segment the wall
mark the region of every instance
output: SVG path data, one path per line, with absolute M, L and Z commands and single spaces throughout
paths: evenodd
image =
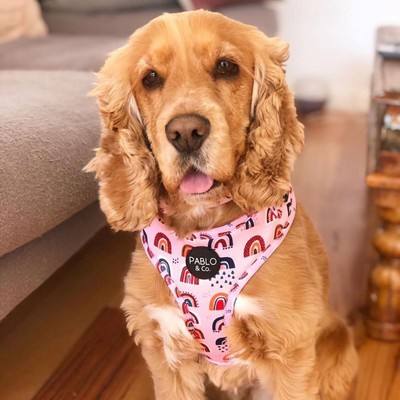
M 282 39 L 289 42 L 291 46 L 291 58 L 288 63 L 287 77 L 293 91 L 301 78 L 315 77 L 326 81 L 330 98 L 329 104 L 330 108 L 355 111 L 363 111 L 368 109 L 369 101 L 369 90 L 374 54 L 374 38 L 376 28 L 381 25 L 400 25 L 400 0 L 284 0 L 277 2 L 269 2 L 267 6 L 273 8 L 278 12 L 279 28 L 278 36 Z

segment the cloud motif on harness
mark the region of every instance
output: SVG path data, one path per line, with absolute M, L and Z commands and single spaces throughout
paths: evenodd
M 229 345 L 228 345 L 226 337 L 222 337 L 216 340 L 216 344 L 218 348 L 218 350 L 224 353 L 229 351 Z

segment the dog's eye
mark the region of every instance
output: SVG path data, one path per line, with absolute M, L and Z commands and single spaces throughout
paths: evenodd
M 151 71 L 143 78 L 142 82 L 145 88 L 149 90 L 155 89 L 159 87 L 163 84 L 163 79 L 158 75 L 156 71 Z
M 238 74 L 239 70 L 239 68 L 237 64 L 231 61 L 225 60 L 226 59 L 222 59 L 217 61 L 215 72 L 215 77 L 232 77 Z

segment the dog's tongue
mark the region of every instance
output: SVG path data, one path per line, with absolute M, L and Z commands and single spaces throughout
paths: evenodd
M 199 194 L 204 193 L 211 189 L 214 182 L 212 178 L 205 174 L 197 170 L 192 169 L 185 175 L 183 180 L 180 185 L 180 189 L 184 192 L 190 194 Z

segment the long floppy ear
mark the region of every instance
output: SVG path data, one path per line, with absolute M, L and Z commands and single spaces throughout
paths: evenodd
M 290 189 L 290 175 L 294 162 L 304 143 L 304 128 L 297 118 L 293 94 L 289 89 L 285 79 L 285 72 L 282 68 L 284 62 L 289 58 L 287 45 L 275 38 L 270 39 L 258 31 L 255 47 L 254 80 L 251 110 L 252 119 L 247 138 L 247 150 L 239 162 L 232 189 L 232 195 L 235 202 L 245 210 L 252 211 L 258 211 L 268 206 L 281 204 L 284 194 Z
M 131 70 L 133 61 L 130 55 L 129 44 L 110 55 L 97 77 L 96 88 L 88 95 L 97 96 L 99 108 L 102 120 L 102 134 L 99 148 L 94 159 L 85 167 L 85 171 L 96 171 L 96 177 L 99 181 L 99 195 L 101 208 L 105 214 L 110 225 L 116 230 L 134 231 L 148 226 L 157 213 L 158 207 L 158 178 L 155 159 L 146 145 L 143 125 L 140 116 L 139 110 L 132 91 L 131 76 Z

